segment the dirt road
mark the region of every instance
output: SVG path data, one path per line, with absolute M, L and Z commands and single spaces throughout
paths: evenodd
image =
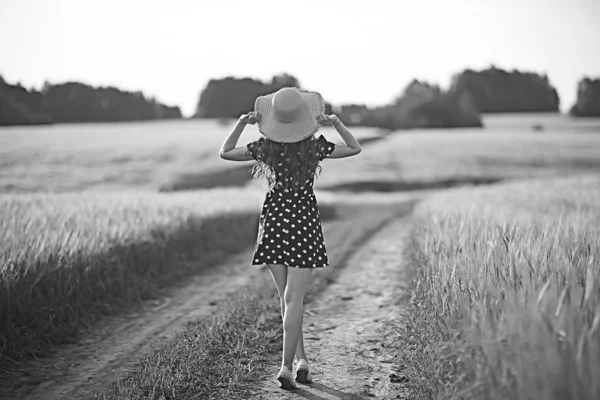
M 183 286 L 173 288 L 165 297 L 145 304 L 135 313 L 107 319 L 83 335 L 77 343 L 59 348 L 54 355 L 22 366 L 10 374 L 10 382 L 0 393 L 0 399 L 83 399 L 92 397 L 126 374 L 140 358 L 146 356 L 163 343 L 185 329 L 187 322 L 200 319 L 213 313 L 218 303 L 255 279 L 270 279 L 268 272 L 261 268 L 248 266 L 252 254 L 249 250 L 234 258 L 222 266 L 213 268 L 196 277 L 187 280 Z M 340 219 L 324 225 L 324 234 L 332 264 L 339 265 L 344 263 L 372 232 L 376 231 L 398 212 L 393 206 L 365 204 L 340 207 Z M 356 292 L 354 301 L 342 303 L 343 308 L 351 304 L 362 304 L 361 296 L 367 295 Z M 341 289 L 335 285 L 330 289 L 336 293 Z M 322 336 L 343 331 L 339 330 L 317 335 Z M 316 321 L 313 329 L 319 329 L 320 321 Z M 372 251 L 372 245 L 360 253 Z M 374 330 L 379 323 L 372 321 Z M 364 263 L 370 263 L 365 255 Z M 377 300 L 384 301 L 386 295 Z M 312 311 L 322 313 L 318 308 Z M 324 353 L 319 357 L 329 357 Z M 378 309 L 382 312 L 388 309 Z
M 398 219 L 377 233 L 352 257 L 335 282 L 305 307 L 304 327 L 305 343 L 314 383 L 305 385 L 298 384 L 299 389 L 294 391 L 281 390 L 275 377 L 281 362 L 280 355 L 272 358 L 272 374 L 266 375 L 254 391 L 256 399 L 371 399 L 390 399 L 403 398 L 407 394 L 403 384 L 402 366 L 394 362 L 397 346 L 402 344 L 395 341 L 394 324 L 400 323 L 405 302 L 406 278 L 403 267 L 403 248 L 408 228 L 406 219 Z

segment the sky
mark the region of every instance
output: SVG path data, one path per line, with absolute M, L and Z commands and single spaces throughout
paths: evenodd
M 9 82 L 39 89 L 45 81 L 56 83 L 75 80 L 94 85 L 115 86 L 125 90 L 141 91 L 168 105 L 179 105 L 186 116 L 194 112 L 200 92 L 210 79 L 231 76 L 270 80 L 274 74 L 289 73 L 298 78 L 302 87 L 320 92 L 332 104 L 359 103 L 374 106 L 390 103 L 415 78 L 448 87 L 452 75 L 467 68 L 484 69 L 493 64 L 498 68 L 526 70 L 547 75 L 561 96 L 561 110 L 567 110 L 575 102 L 577 82 L 584 76 L 600 77 L 600 0 L 321 0 L 101 0 L 0 0 L 0 74 Z

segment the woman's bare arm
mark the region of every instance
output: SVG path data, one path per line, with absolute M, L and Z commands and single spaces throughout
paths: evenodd
M 353 135 L 339 119 L 337 116 L 332 114 L 328 116 L 326 115 L 320 116 L 316 119 L 321 123 L 333 125 L 336 130 L 344 141 L 345 145 L 336 145 L 334 151 L 326 158 L 345 158 L 359 154 L 362 150 L 360 145 Z
M 247 123 L 253 124 L 257 122 L 259 118 L 258 113 L 252 112 L 248 114 L 242 115 L 225 141 L 220 150 L 220 157 L 223 159 L 233 161 L 248 161 L 253 159 L 249 153 L 246 146 L 236 147 L 237 142 Z

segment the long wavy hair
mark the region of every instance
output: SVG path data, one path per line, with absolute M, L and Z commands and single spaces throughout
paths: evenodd
M 313 135 L 301 141 L 293 143 L 283 143 L 275 142 L 266 138 L 261 139 L 262 145 L 256 147 L 256 153 L 258 162 L 254 166 L 252 172 L 255 180 L 262 178 L 266 178 L 268 190 L 271 190 L 277 186 L 286 189 L 296 190 L 301 189 L 311 180 L 319 175 L 321 171 L 320 161 L 319 144 L 318 139 Z

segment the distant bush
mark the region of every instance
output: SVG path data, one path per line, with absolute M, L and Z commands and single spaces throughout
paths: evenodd
M 570 111 L 570 115 L 578 117 L 583 117 L 600 116 L 600 78 L 592 79 L 585 77 L 578 83 L 577 94 L 577 100 Z
M 482 125 L 479 112 L 475 107 L 468 93 L 458 93 L 454 91 L 443 93 L 427 102 L 415 108 L 411 114 L 413 118 L 413 127 L 429 127 L 433 128 L 454 127 L 481 127 Z
M 470 96 L 466 93 L 459 93 L 455 91 L 443 91 L 437 86 L 415 80 L 413 80 L 406 88 L 401 96 L 392 104 L 372 109 L 358 105 L 342 106 L 339 115 L 343 122 L 348 125 L 355 125 L 379 127 L 390 129 L 430 128 L 453 127 L 477 127 L 482 126 L 479 112 L 471 100 Z

